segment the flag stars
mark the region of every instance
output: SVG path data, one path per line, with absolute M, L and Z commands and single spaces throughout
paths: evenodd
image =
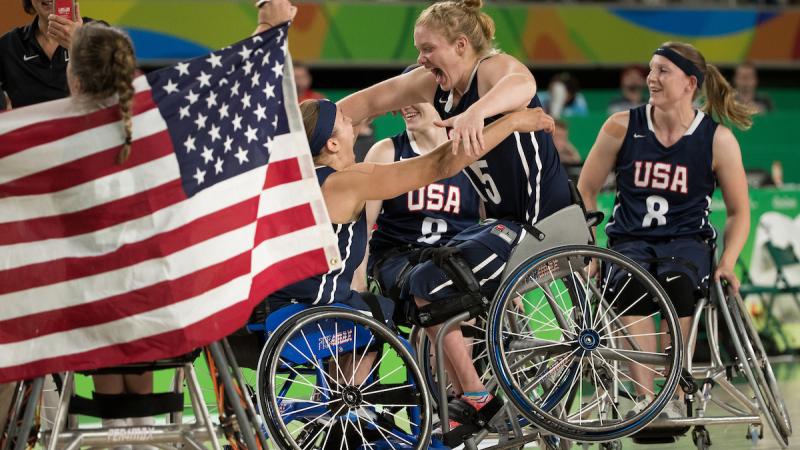
M 227 118 L 229 115 L 228 110 L 229 106 L 227 103 L 223 103 L 219 108 L 219 112 L 220 118 Z
M 199 76 L 196 79 L 199 81 L 201 89 L 203 86 L 210 87 L 210 81 L 211 75 L 207 74 L 203 71 L 201 71 Z
M 266 142 L 263 144 L 266 149 L 268 154 L 271 154 L 273 150 L 274 142 L 273 138 L 270 136 L 268 136 Z
M 216 106 L 217 104 L 217 95 L 215 92 L 211 91 L 206 99 L 207 107 L 209 110 L 212 106 Z
M 198 130 L 206 127 L 207 116 L 203 115 L 202 113 L 198 113 L 198 115 L 194 122 L 197 126 Z
M 211 66 L 212 70 L 215 67 L 222 67 L 221 59 L 222 59 L 221 55 L 212 53 L 206 60 Z
M 197 169 L 196 167 L 196 172 L 193 176 L 197 181 L 198 185 L 203 183 L 205 179 L 206 171 L 202 170 L 198 167 Z
M 252 62 L 248 60 L 244 65 L 243 68 L 244 73 L 247 75 L 249 75 L 253 67 L 253 63 Z
M 189 109 L 189 105 L 185 105 L 187 106 L 180 107 L 179 110 L 179 115 L 181 119 L 186 118 L 190 116 Z
M 198 100 L 199 96 L 199 95 L 195 93 L 190 89 L 185 98 L 188 100 L 189 104 L 193 104 Z
M 171 78 L 163 87 L 167 94 L 171 94 L 177 92 L 178 92 L 178 86 Z
M 240 95 L 239 91 L 240 85 L 238 80 L 236 80 L 234 84 L 231 88 L 231 97 Z
M 255 87 L 254 88 L 258 86 L 260 81 L 260 73 L 258 72 L 254 72 L 254 73 L 251 80 L 251 87 Z
M 220 174 L 223 170 L 223 166 L 224 160 L 218 157 L 215 162 L 214 166 L 215 172 L 215 174 Z
M 250 104 L 251 96 L 249 93 L 245 93 L 242 98 L 242 102 L 243 108 L 251 108 L 251 102 Z
M 185 142 L 184 143 L 187 153 L 196 150 L 195 143 L 195 138 L 191 136 L 187 136 L 187 138 Z
M 271 51 L 267 51 L 262 59 L 262 61 L 261 65 L 264 66 L 268 66 L 269 64 L 269 60 L 271 55 Z
M 213 124 L 210 129 L 209 134 L 212 143 L 216 141 L 221 139 L 220 131 L 220 127 L 215 124 Z
M 243 46 L 242 50 L 238 52 L 239 56 L 240 54 L 243 60 L 248 60 L 252 52 L 252 49 L 249 49 L 245 46 Z
M 274 65 L 271 69 L 275 75 L 276 78 L 280 78 L 282 76 L 283 70 L 283 64 L 280 64 L 277 60 Z
M 274 130 L 275 128 L 276 130 L 278 123 L 278 119 L 279 119 L 277 115 L 274 118 L 274 119 L 271 124 Z
M 241 147 L 239 147 L 239 149 L 235 154 L 235 156 L 238 160 L 240 165 L 246 163 L 244 162 L 249 162 L 249 160 L 247 156 L 247 150 L 246 150 Z
M 257 140 L 257 136 L 256 136 L 258 129 L 251 128 L 249 124 L 247 127 L 247 131 L 245 133 L 246 138 L 247 136 L 248 143 L 253 142 L 251 141 Z
M 268 82 L 267 83 L 265 88 L 263 91 L 265 94 L 267 99 L 274 97 L 275 97 L 275 86 Z
M 266 113 L 266 109 L 263 105 L 259 104 L 258 104 L 256 109 L 255 109 L 254 113 L 258 121 L 265 120 L 267 119 Z
M 227 135 L 224 144 L 224 153 L 226 153 L 232 150 L 232 143 L 233 141 L 231 137 Z
M 201 155 L 203 157 L 205 164 L 209 163 L 214 159 L 213 155 L 213 151 L 210 147 L 204 146 Z
M 241 122 L 242 118 L 239 114 L 235 114 L 234 118 L 232 121 L 234 131 L 236 131 L 242 128 Z
M 180 76 L 184 75 L 189 76 L 189 63 L 183 62 L 181 62 L 176 65 L 175 69 L 178 71 L 179 75 Z

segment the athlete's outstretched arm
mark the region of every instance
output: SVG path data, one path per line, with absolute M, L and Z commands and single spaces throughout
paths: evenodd
M 331 220 L 335 223 L 347 223 L 353 221 L 362 211 L 367 200 L 378 200 L 389 199 L 439 180 L 453 176 L 493 148 L 514 131 L 527 132 L 542 130 L 552 132 L 554 128 L 553 119 L 542 111 L 540 107 L 517 112 L 507 115 L 496 121 L 486 128 L 485 136 L 488 150 L 481 152 L 477 157 L 460 154 L 454 155 L 451 151 L 452 141 L 446 141 L 431 152 L 421 156 L 390 164 L 360 163 L 330 175 L 322 186 L 322 190 Z
M 394 162 L 394 145 L 392 139 L 386 138 L 374 144 L 365 156 L 364 162 L 369 163 L 377 163 L 386 164 Z M 357 291 L 362 292 L 368 289 L 367 282 L 367 264 L 369 257 L 369 244 L 367 246 L 364 259 L 355 272 L 352 283 L 352 288 Z M 383 200 L 370 200 L 366 202 L 365 211 L 367 224 L 368 242 L 371 238 L 372 231 L 382 208 Z
M 418 68 L 407 73 L 389 79 L 352 94 L 337 102 L 344 114 L 351 118 L 352 122 L 356 125 L 367 119 L 387 113 L 417 103 L 431 103 L 436 90 L 436 80 L 430 72 L 422 68 Z
M 736 291 L 739 287 L 739 281 L 734 273 L 735 264 L 748 237 L 750 228 L 750 209 L 746 177 L 739 144 L 732 132 L 726 127 L 719 125 L 715 133 L 713 141 L 713 169 L 718 180 L 726 207 L 727 215 L 724 233 L 724 248 L 714 275 L 716 279 L 726 279 Z
M 625 111 L 614 114 L 607 119 L 600 131 L 593 146 L 582 167 L 578 183 L 578 189 L 588 210 L 597 210 L 597 198 L 609 174 L 614 168 L 618 154 L 624 140 L 629 120 L 629 112 Z

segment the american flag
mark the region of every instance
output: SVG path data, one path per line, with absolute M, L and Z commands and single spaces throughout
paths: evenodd
M 56 371 L 90 369 L 173 356 L 224 337 L 245 323 L 253 307 L 271 292 L 292 282 L 336 268 L 340 264 L 337 246 L 318 185 L 298 109 L 287 44 L 287 25 L 272 29 L 214 53 L 138 77 L 135 81 L 133 144 L 128 162 L 115 163 L 124 139 L 117 106 L 110 104 L 89 107 L 73 99 L 57 100 L 0 115 L 0 382 L 33 377 Z

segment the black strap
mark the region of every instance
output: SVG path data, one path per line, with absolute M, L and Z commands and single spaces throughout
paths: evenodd
M 135 417 L 146 417 L 183 411 L 184 401 L 183 393 L 164 393 L 140 395 L 134 394 L 101 394 L 94 391 L 93 399 L 77 396 L 71 397 L 69 405 L 69 413 L 88 416 L 112 419 Z
M 379 300 L 376 295 L 370 292 L 360 292 L 359 294 L 365 303 L 369 308 L 372 314 L 373 318 L 379 321 L 384 324 L 386 323 L 386 319 L 383 313 Z

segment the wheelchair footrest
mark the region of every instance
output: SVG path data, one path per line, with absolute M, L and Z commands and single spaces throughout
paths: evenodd
M 500 397 L 495 397 L 479 410 L 475 410 L 472 406 L 462 401 L 458 402 L 459 405 L 463 404 L 463 406 L 456 407 L 454 401 L 449 409 L 456 413 L 451 417 L 463 424 L 456 428 L 441 436 L 446 446 L 453 447 L 461 445 L 471 435 L 487 427 L 491 420 L 502 408 L 504 403 Z
M 677 442 L 680 437 L 685 435 L 691 427 L 685 426 L 683 427 L 670 428 L 648 429 L 646 428 L 632 435 L 631 437 L 634 443 L 641 444 L 660 444 Z
M 92 399 L 74 395 L 70 400 L 69 407 L 69 414 L 81 415 L 111 419 L 135 417 L 146 417 L 182 411 L 184 406 L 183 393 L 165 393 L 138 395 L 134 394 L 102 394 L 94 392 Z

